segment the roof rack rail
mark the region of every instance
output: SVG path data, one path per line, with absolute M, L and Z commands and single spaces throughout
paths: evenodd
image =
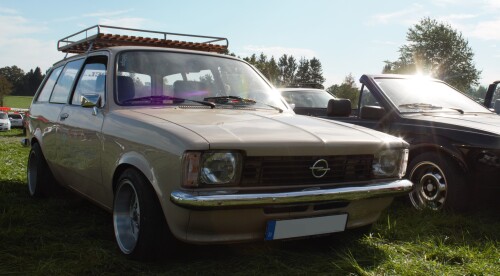
M 101 25 L 95 25 L 59 40 L 57 46 L 59 51 L 67 53 L 75 53 L 79 54 L 94 50 L 115 46 L 147 46 L 171 48 L 185 49 L 212 52 L 223 53 L 227 51 L 229 42 L 227 38 L 164 32 L 136 29 L 111 26 Z M 113 30 L 118 33 L 146 34 L 153 37 L 136 36 L 132 36 L 124 34 L 114 34 L 104 33 L 102 29 L 109 30 Z M 178 38 L 185 38 L 182 40 L 174 40 L 169 37 Z M 187 39 L 186 38 L 193 41 L 182 41 Z

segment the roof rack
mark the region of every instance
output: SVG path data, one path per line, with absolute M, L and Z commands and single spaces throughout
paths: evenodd
M 227 38 L 164 32 L 101 25 L 95 25 L 59 40 L 57 46 L 59 51 L 67 53 L 83 53 L 94 50 L 115 46 L 149 46 L 171 48 L 185 49 L 203 51 L 221 53 L 226 53 L 229 43 Z M 120 33 L 146 34 L 154 37 L 134 36 L 126 35 Z M 114 34 L 104 33 L 103 29 L 107 30 L 109 29 L 121 34 Z M 174 40 L 170 37 L 177 38 L 183 38 L 183 40 Z M 184 41 L 186 38 L 193 41 Z

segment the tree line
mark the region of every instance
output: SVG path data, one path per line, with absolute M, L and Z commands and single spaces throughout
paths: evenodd
M 21 69 L 14 65 L 0 68 L 0 106 L 3 106 L 3 100 L 4 96 L 10 95 L 17 96 L 33 96 L 41 83 L 43 81 L 44 75 L 39 67 L 36 67 L 33 71 L 33 69 L 26 73 Z
M 249 57 L 245 57 L 242 59 L 255 66 L 275 87 L 298 87 L 323 88 L 323 84 L 325 81 L 320 60 L 314 57 L 310 60 L 302 57 L 298 60 L 295 56 L 284 54 L 277 61 L 273 56 L 269 59 L 264 53 L 260 53 L 260 55 L 253 54 Z

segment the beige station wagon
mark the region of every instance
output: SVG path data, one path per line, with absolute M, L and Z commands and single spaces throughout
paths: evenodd
M 406 170 L 408 144 L 401 139 L 354 125 L 304 116 L 296 115 L 269 82 L 253 67 L 240 59 L 223 54 L 227 49 L 227 38 L 193 36 L 105 26 L 94 26 L 59 41 L 58 47 L 63 52 L 76 54 L 53 65 L 37 92 L 30 109 L 28 136 L 24 142 L 31 147 L 28 164 L 28 185 L 31 196 L 38 197 L 50 195 L 55 183 L 74 191 L 112 213 L 116 240 L 120 251 L 131 258 L 140 259 L 150 257 L 160 250 L 171 250 L 175 240 L 198 244 L 287 239 L 320 235 L 368 226 L 374 223 L 395 196 L 406 194 L 412 189 L 412 183 L 402 178 Z M 128 36 L 123 32 L 137 32 L 151 36 Z M 105 29 L 118 31 L 116 35 L 104 33 Z M 175 35 L 181 36 L 183 40 L 172 40 Z

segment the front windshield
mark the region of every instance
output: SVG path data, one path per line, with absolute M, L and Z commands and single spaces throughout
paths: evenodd
M 278 92 L 276 91 L 246 63 L 234 59 L 207 55 L 156 51 L 129 51 L 120 54 L 118 59 L 115 98 L 118 104 L 127 106 L 164 105 L 198 106 L 203 104 L 215 107 L 238 108 L 238 107 L 263 108 L 268 109 L 272 107 L 279 109 L 287 109 Z
M 401 113 L 430 112 L 441 112 L 466 113 L 470 112 L 475 113 L 490 113 L 488 110 L 465 95 L 442 82 L 430 79 L 422 78 L 406 78 L 402 79 L 394 78 L 376 78 L 375 81 Z
M 327 108 L 329 100 L 334 98 L 332 95 L 325 91 L 307 90 L 298 90 L 296 91 L 282 91 L 282 95 L 289 104 L 295 104 L 295 107 L 324 108 Z

